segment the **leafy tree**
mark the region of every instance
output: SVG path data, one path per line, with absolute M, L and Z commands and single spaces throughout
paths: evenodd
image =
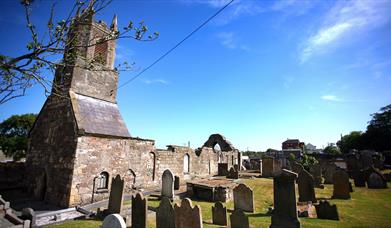
M 372 114 L 372 119 L 369 123 L 367 127 L 367 131 L 363 134 L 363 140 L 365 144 L 364 146 L 369 149 L 373 149 L 379 151 L 391 150 L 391 104 L 381 108 L 379 112 Z
M 32 10 L 35 0 L 21 0 L 21 5 L 25 13 L 26 27 L 29 33 L 30 41 L 23 47 L 18 47 L 19 50 L 24 51 L 20 56 L 13 56 L 0 53 L 0 105 L 8 101 L 17 97 L 24 96 L 28 89 L 37 84 L 43 87 L 47 95 L 52 89 L 52 94 L 56 94 L 57 87 L 44 73 L 44 71 L 50 71 L 54 72 L 56 68 L 61 67 L 80 56 L 77 55 L 77 51 L 71 51 L 65 55 L 63 60 L 62 55 L 67 47 L 74 47 L 75 50 L 80 50 L 87 47 L 84 45 L 76 45 L 78 39 L 68 39 L 69 32 L 72 32 L 72 27 L 74 24 L 83 23 L 83 17 L 80 17 L 80 11 L 85 15 L 89 15 L 97 13 L 109 5 L 113 0 L 79 0 L 75 0 L 72 9 L 68 14 L 67 18 L 60 20 L 56 20 L 55 7 L 54 2 L 46 25 L 46 29 L 37 29 L 38 26 L 31 21 Z M 136 23 L 130 21 L 127 26 L 122 29 L 111 27 L 111 33 L 96 42 L 92 41 L 88 46 L 94 46 L 112 40 L 123 38 L 129 38 L 141 41 L 150 41 L 156 39 L 160 33 L 155 32 L 151 35 L 147 34 L 148 29 L 144 22 Z M 97 61 L 84 59 L 85 63 L 81 67 L 92 67 L 100 62 Z M 117 70 L 127 70 L 131 69 L 132 64 L 130 65 L 125 62 L 116 67 Z
M 11 157 L 15 160 L 19 160 L 24 157 L 25 157 L 25 153 L 27 149 L 27 145 L 28 135 L 31 128 L 32 127 L 37 115 L 35 114 L 26 114 L 22 115 L 14 115 L 4 121 L 0 125 L 0 145 L 1 149 L 6 156 Z
M 331 144 L 327 146 L 323 151 L 325 153 L 330 155 L 335 156 L 341 155 L 341 152 L 339 148 L 333 144 Z
M 308 172 L 310 169 L 310 167 L 318 163 L 318 161 L 312 156 L 306 153 L 303 153 L 303 155 L 300 161 L 299 159 L 298 161 Z
M 340 149 L 343 154 L 345 154 L 349 152 L 350 150 L 355 149 L 362 149 L 364 148 L 363 133 L 360 131 L 352 131 L 350 134 L 346 135 L 343 136 L 337 143 L 337 145 Z

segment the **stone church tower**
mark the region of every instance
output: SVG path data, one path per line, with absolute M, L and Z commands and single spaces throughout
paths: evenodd
M 28 179 L 30 188 L 35 197 L 60 205 L 65 206 L 72 204 L 71 192 L 75 166 L 78 162 L 83 163 L 85 161 L 78 161 L 78 147 L 83 136 L 94 136 L 100 138 L 109 138 L 114 139 L 129 138 L 130 136 L 118 109 L 116 98 L 118 79 L 118 74 L 114 69 L 115 47 L 115 39 L 103 42 L 102 37 L 107 37 L 117 30 L 117 20 L 115 16 L 110 29 L 102 22 L 94 22 L 94 10 L 90 6 L 81 15 L 77 15 L 77 19 L 72 25 L 68 37 L 68 43 L 64 55 L 64 65 L 57 68 L 54 80 L 52 93 L 47 99 L 30 133 L 29 146 L 26 163 L 29 175 Z

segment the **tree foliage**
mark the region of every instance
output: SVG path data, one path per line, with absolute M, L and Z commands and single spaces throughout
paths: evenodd
M 333 144 L 329 145 L 322 151 L 325 153 L 333 156 L 337 156 L 341 155 L 341 152 L 339 148 Z
M 310 167 L 318 163 L 318 162 L 315 157 L 312 156 L 306 153 L 303 153 L 303 154 L 300 160 L 297 161 L 308 171 L 310 171 Z
M 26 114 L 22 115 L 14 115 L 4 121 L 0 125 L 0 147 L 3 152 L 7 157 L 11 157 L 15 160 L 19 160 L 24 157 L 25 157 L 25 153 L 27 149 L 27 145 L 28 135 L 30 130 L 33 125 L 37 115 L 35 114 Z
M 22 0 L 21 5 L 24 11 L 26 27 L 28 31 L 30 39 L 23 47 L 16 47 L 25 52 L 18 56 L 14 56 L 3 53 L 0 53 L 0 105 L 8 101 L 17 97 L 24 96 L 28 89 L 37 84 L 43 87 L 46 94 L 55 92 L 56 86 L 49 78 L 46 71 L 51 71 L 53 75 L 56 68 L 64 66 L 65 62 L 69 62 L 69 58 L 75 58 L 75 56 L 64 56 L 65 61 L 63 61 L 62 55 L 67 47 L 74 46 L 74 40 L 68 38 L 68 34 L 72 29 L 72 25 L 83 22 L 79 12 L 96 14 L 110 4 L 114 0 L 92 0 L 88 1 L 75 0 L 73 6 L 68 14 L 66 18 L 56 20 L 55 3 L 53 3 L 46 25 L 46 29 L 36 29 L 43 26 L 35 24 L 31 19 L 33 5 L 36 2 L 32 0 Z M 111 33 L 102 38 L 99 42 L 92 42 L 88 46 L 97 45 L 106 41 L 124 38 L 129 38 L 140 41 L 150 41 L 156 39 L 160 33 L 147 34 L 148 28 L 143 21 L 139 23 L 134 23 L 130 21 L 127 26 L 121 29 L 115 28 L 111 28 Z M 125 62 L 116 67 L 117 70 L 130 70 L 132 65 Z M 89 66 L 96 63 L 92 61 L 84 60 L 88 63 L 79 67 Z M 86 46 L 78 46 L 77 48 L 83 48 Z
M 363 133 L 360 131 L 352 131 L 350 134 L 346 135 L 343 136 L 337 143 L 338 146 L 340 150 L 343 154 L 349 153 L 350 150 L 355 149 L 360 150 L 358 149 L 363 149 Z

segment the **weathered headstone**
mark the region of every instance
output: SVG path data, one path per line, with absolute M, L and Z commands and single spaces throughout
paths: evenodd
M 167 197 L 171 199 L 173 198 L 174 194 L 174 176 L 171 171 L 167 169 L 167 170 L 164 171 L 162 177 L 162 183 L 161 196 L 163 197 Z
M 120 216 L 122 215 L 116 214 L 111 214 L 107 216 L 106 216 L 102 224 L 102 228 L 126 228 L 126 225 L 124 219 Z
M 21 214 L 21 219 L 26 220 L 30 220 L 31 222 L 30 221 L 31 226 L 35 226 L 36 220 L 36 216 L 35 211 L 31 208 L 23 208 Z
M 174 210 L 171 204 L 170 199 L 166 197 L 162 197 L 161 201 L 159 205 L 156 210 L 156 227 L 159 228 L 175 228 L 174 211 Z
M 333 184 L 334 188 L 333 190 L 333 194 L 332 198 L 339 199 L 350 199 L 350 194 L 349 179 L 349 175 L 343 170 L 339 170 L 335 172 L 333 178 Z
M 333 176 L 336 171 L 337 171 L 337 167 L 334 163 L 331 163 L 327 164 L 327 165 L 325 169 L 325 173 L 324 178 L 325 178 L 324 183 L 327 184 L 333 184 Z
M 123 201 L 124 185 L 124 180 L 119 176 L 121 175 L 118 175 L 114 178 L 112 178 L 109 200 L 108 209 L 108 214 L 121 214 L 122 210 Z
M 339 217 L 337 207 L 336 205 L 329 205 L 331 204 L 327 201 L 321 200 L 318 205 L 315 205 L 317 216 L 320 219 L 339 220 Z
M 174 190 L 179 190 L 180 186 L 180 177 L 178 176 L 174 176 Z
M 315 192 L 314 187 L 314 180 L 311 174 L 309 173 L 304 169 L 302 169 L 298 175 L 297 184 L 298 184 L 299 198 L 299 202 L 306 202 L 310 201 L 314 203 L 316 202 Z
M 232 179 L 237 179 L 239 178 L 239 174 L 238 170 L 237 170 L 233 167 L 231 167 L 226 177 Z
M 248 218 L 242 210 L 238 209 L 237 209 L 233 211 L 234 212 L 230 215 L 230 219 L 231 227 L 234 228 L 249 228 L 249 220 Z
M 365 187 L 366 185 L 365 175 L 363 171 L 361 170 L 357 170 L 355 171 L 351 171 L 352 179 L 353 177 L 355 187 Z
M 218 201 L 218 203 L 217 201 L 213 207 L 212 205 L 212 216 L 213 224 L 224 226 L 228 225 L 227 224 L 227 210 L 222 203 Z
M 274 158 L 272 157 L 266 156 L 262 158 L 262 176 L 265 177 L 272 177 L 274 174 Z
M 368 188 L 375 189 L 380 189 L 387 188 L 387 184 L 386 180 L 383 175 L 375 170 L 373 170 L 373 171 L 369 176 L 367 180 L 367 182 Z
M 273 183 L 274 197 L 274 209 L 271 220 L 272 222 L 270 228 L 290 227 L 300 227 L 300 223 L 298 218 L 296 201 L 295 188 L 295 181 L 297 178 L 297 174 L 286 169 L 282 169 L 282 171 L 274 177 Z
M 254 204 L 253 193 L 252 189 L 244 184 L 241 183 L 233 189 L 234 205 L 234 209 L 240 209 L 246 212 L 254 212 Z
M 324 186 L 322 184 L 322 169 L 320 163 L 316 163 L 316 164 L 311 166 L 310 168 L 310 172 L 314 179 L 314 187 L 323 188 Z
M 218 163 L 218 176 L 226 176 L 228 173 L 228 164 L 226 163 Z
M 137 193 L 134 197 L 132 194 L 132 227 L 135 228 L 146 228 L 147 226 L 147 199 L 141 194 L 143 193 Z
M 178 228 L 199 228 L 203 227 L 202 219 L 201 208 L 197 205 L 193 207 L 192 204 L 191 200 L 187 198 L 183 198 L 181 202 L 181 205 L 179 207 L 176 203 L 174 206 L 175 222 L 175 227 Z

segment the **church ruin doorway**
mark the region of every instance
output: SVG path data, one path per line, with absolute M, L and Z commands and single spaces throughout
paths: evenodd
M 185 153 L 184 158 L 183 171 L 185 174 L 190 172 L 190 157 L 187 153 L 186 155 Z

